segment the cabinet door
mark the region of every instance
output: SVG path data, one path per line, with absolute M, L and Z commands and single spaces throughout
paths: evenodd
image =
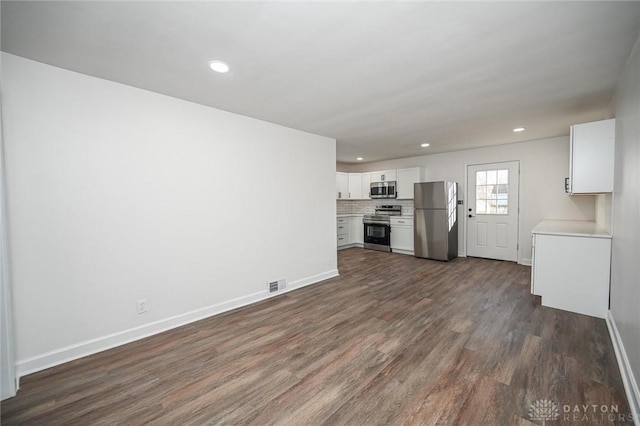
M 379 171 L 371 172 L 371 182 L 395 181 L 397 180 L 396 170 L 385 170 L 383 171 Z
M 570 190 L 571 194 L 590 193 L 602 193 L 613 192 L 614 172 L 615 119 L 599 121 L 571 126 L 570 165 Z
M 601 318 L 605 318 L 608 310 L 611 240 L 604 238 L 565 236 L 537 234 L 535 238 L 535 261 L 534 265 L 535 292 L 540 295 L 542 305 Z
M 536 237 L 534 233 L 532 236 L 532 249 L 531 270 L 531 293 L 535 295 L 539 295 L 539 294 L 536 290 L 536 276 L 535 271 L 536 267 L 535 254 L 535 245 Z
M 408 251 L 413 252 L 414 250 L 414 235 L 412 226 L 392 226 L 391 229 L 391 242 L 390 240 L 392 250 L 395 249 Z
M 397 170 L 397 199 L 414 199 L 414 183 L 421 182 L 423 178 L 422 168 L 417 168 L 401 169 Z
M 349 178 L 347 173 L 337 172 L 336 175 L 336 199 L 348 199 L 349 182 Z
M 361 176 L 361 198 L 364 199 L 370 199 L 370 192 L 371 174 L 369 173 L 362 173 Z
M 340 218 L 337 222 L 337 246 L 339 247 L 344 246 L 349 244 L 350 234 L 350 218 Z
M 397 181 L 397 175 L 396 170 L 387 170 L 383 172 L 383 180 L 386 181 Z
M 337 235 L 349 235 L 349 231 L 350 227 L 349 221 L 345 221 L 347 222 L 337 224 Z
M 350 217 L 349 220 L 349 244 L 354 244 L 356 241 L 356 235 L 357 229 L 356 231 L 355 223 L 356 217 Z
M 354 243 L 359 244 L 364 244 L 364 230 L 363 217 L 359 216 L 354 218 L 354 222 L 352 224 L 352 228 L 355 229 L 355 238 Z
M 362 174 L 358 173 L 349 173 L 349 180 L 348 199 L 362 199 Z

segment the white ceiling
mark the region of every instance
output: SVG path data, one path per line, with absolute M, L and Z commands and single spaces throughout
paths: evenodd
M 337 160 L 352 163 L 358 155 L 372 161 L 566 135 L 571 124 L 606 118 L 617 79 L 640 31 L 640 2 L 166 2 L 56 2 L 1 2 L 1 50 L 53 65 L 337 139 Z M 212 58 L 229 62 L 232 71 L 225 75 L 212 73 L 207 64 Z M 524 125 L 528 131 L 516 135 L 511 128 Z M 419 146 L 424 141 L 432 144 L 428 150 Z

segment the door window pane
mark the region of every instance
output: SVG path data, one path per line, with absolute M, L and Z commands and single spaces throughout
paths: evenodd
M 486 185 L 480 185 L 476 187 L 476 199 L 485 199 L 487 198 L 486 189 L 487 189 Z
M 487 184 L 496 184 L 497 182 L 497 170 L 489 170 L 491 171 L 486 171 L 487 177 Z
M 487 213 L 486 206 L 486 200 L 482 199 L 477 199 L 476 202 L 476 213 L 479 214 L 485 214 Z
M 479 171 L 477 172 L 476 173 L 476 181 L 477 185 L 486 185 L 486 172 L 484 171 Z
M 476 214 L 491 214 L 508 215 L 508 169 L 480 171 L 476 172 Z
M 497 183 L 500 184 L 508 184 L 508 170 L 498 170 L 497 177 Z

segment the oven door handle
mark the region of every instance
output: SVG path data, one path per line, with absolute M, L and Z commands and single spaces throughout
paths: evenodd
M 368 221 L 367 222 L 363 222 L 364 225 L 375 225 L 390 226 L 390 223 L 388 222 L 369 221 Z

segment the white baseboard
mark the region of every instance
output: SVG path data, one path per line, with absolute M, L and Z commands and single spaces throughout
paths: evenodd
M 362 248 L 364 247 L 364 245 L 360 243 L 353 243 L 351 244 L 350 244 L 338 247 L 337 248 L 338 251 L 346 249 L 355 247 Z
M 640 426 L 640 393 L 638 383 L 635 378 L 626 352 L 620 335 L 613 317 L 611 311 L 609 311 L 606 320 L 607 325 L 613 345 L 617 361 L 621 375 L 627 398 L 629 404 L 631 409 L 634 421 L 636 426 Z
M 518 263 L 522 265 L 528 266 L 532 266 L 532 259 L 522 258 Z
M 466 254 L 466 252 L 460 252 L 459 250 L 458 255 L 458 257 L 467 257 Z
M 17 380 L 26 375 L 33 373 L 90 355 L 138 340 L 225 312 L 283 294 L 290 291 L 313 284 L 338 276 L 338 269 L 333 269 L 319 274 L 289 283 L 287 289 L 274 293 L 270 293 L 266 290 L 247 295 L 206 307 L 112 334 L 65 347 L 23 360 L 16 362 L 16 370 Z
M 338 270 L 334 269 L 329 271 L 299 280 L 290 282 L 287 289 L 276 294 L 270 295 L 268 296 L 273 296 L 284 293 L 313 284 L 329 279 L 334 277 L 339 276 Z

